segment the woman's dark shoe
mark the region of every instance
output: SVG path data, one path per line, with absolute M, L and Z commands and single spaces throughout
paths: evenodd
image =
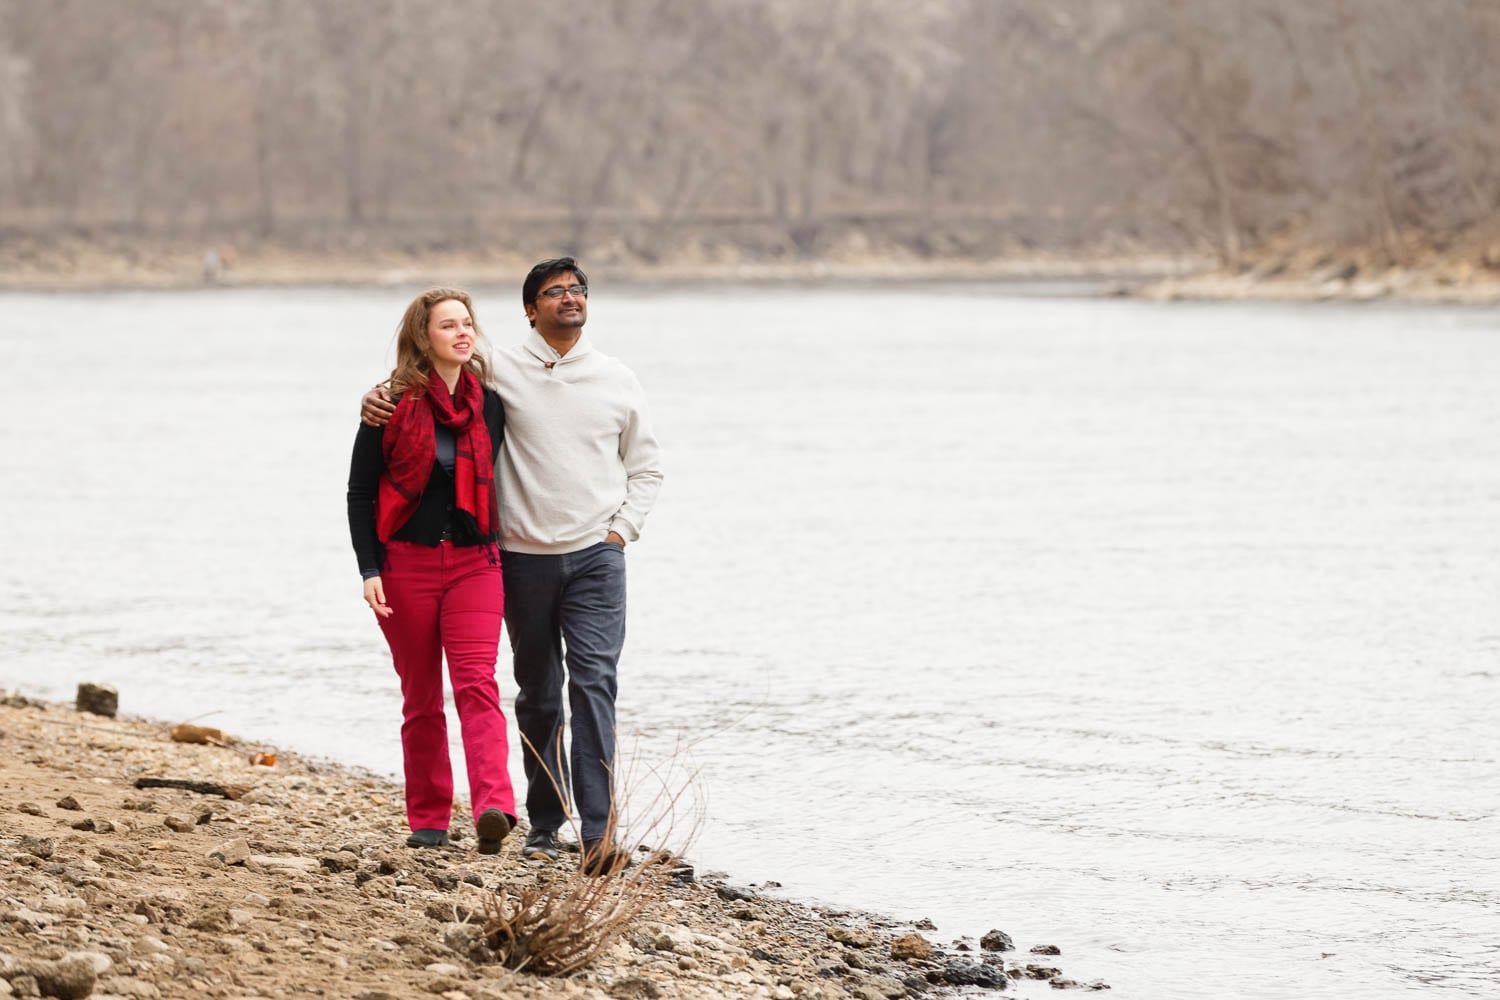
M 614 844 L 601 840 L 585 842 L 582 854 L 581 869 L 584 874 L 595 877 L 603 877 L 615 874 L 628 866 L 630 859 L 628 852 L 622 850 Z
M 487 809 L 476 820 L 476 831 L 478 838 L 478 845 L 477 849 L 480 854 L 491 855 L 499 853 L 503 839 L 509 834 L 513 825 L 511 819 L 498 809 Z
M 521 855 L 524 860 L 550 862 L 556 861 L 560 854 L 560 848 L 555 831 L 532 829 L 527 836 Z
M 414 848 L 427 848 L 448 846 L 450 842 L 447 831 L 432 829 L 419 829 L 412 832 L 406 840 L 406 846 Z

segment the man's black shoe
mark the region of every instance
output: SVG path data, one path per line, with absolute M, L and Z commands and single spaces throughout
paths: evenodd
M 434 829 L 419 829 L 412 832 L 406 840 L 406 846 L 414 848 L 427 848 L 448 846 L 450 842 L 447 831 Z
M 551 862 L 556 861 L 561 853 L 555 831 L 532 829 L 527 837 L 520 856 L 525 860 Z
M 503 840 L 512 829 L 512 822 L 502 811 L 492 808 L 484 811 L 476 820 L 476 831 L 478 838 L 478 853 L 488 855 L 498 854 Z
M 603 877 L 612 875 L 624 869 L 629 864 L 630 858 L 628 852 L 622 850 L 614 844 L 601 839 L 584 843 L 581 861 L 581 869 L 584 874 L 595 877 Z

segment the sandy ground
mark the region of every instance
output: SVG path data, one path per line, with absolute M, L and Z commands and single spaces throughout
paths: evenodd
M 942 996 L 1092 987 L 1065 979 L 1050 947 L 993 950 L 1010 943 L 997 937 L 940 944 L 930 924 L 899 925 L 866 915 L 795 903 L 688 868 L 669 884 L 594 964 L 566 979 L 505 969 L 483 947 L 483 897 L 557 876 L 558 868 L 519 860 L 520 833 L 513 833 L 498 856 L 477 855 L 471 833 L 448 849 L 407 849 L 400 786 L 388 780 L 282 752 L 271 767 L 250 763 L 257 746 L 173 743 L 166 723 L 99 716 L 6 694 L 0 700 L 0 892 L 0 996 L 229 997 L 336 996 L 371 1000 L 438 995 L 448 998 L 754 998 L 766 1000 Z M 140 788 L 138 782 L 162 777 L 218 784 L 238 797 L 171 788 Z M 457 815 L 454 831 L 468 827 L 468 816 Z

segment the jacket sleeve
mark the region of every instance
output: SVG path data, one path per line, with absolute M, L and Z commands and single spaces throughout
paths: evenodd
M 376 533 L 375 507 L 379 481 L 384 471 L 383 429 L 361 423 L 352 450 L 347 491 L 348 520 L 351 539 L 362 578 L 367 579 L 380 574 L 383 557 L 383 552 Z
M 609 530 L 616 532 L 629 543 L 639 539 L 647 516 L 656 502 L 664 478 L 660 462 L 660 450 L 646 410 L 644 391 L 632 372 L 630 379 L 633 400 L 620 435 L 619 454 L 626 479 L 626 491 L 623 503 L 610 521 Z

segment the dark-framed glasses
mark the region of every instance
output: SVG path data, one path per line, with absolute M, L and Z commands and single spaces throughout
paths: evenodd
M 575 284 L 566 286 L 552 286 L 542 291 L 540 295 L 552 300 L 557 300 L 568 294 L 578 298 L 587 298 L 588 292 L 587 286 L 582 284 Z

